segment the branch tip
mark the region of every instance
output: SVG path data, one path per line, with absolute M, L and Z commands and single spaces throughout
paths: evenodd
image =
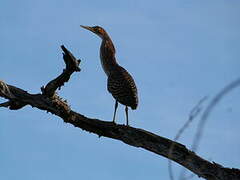
M 49 97 L 53 97 L 55 93 L 55 92 L 58 88 L 60 90 L 63 85 L 64 87 L 64 83 L 68 82 L 71 76 L 74 72 L 79 72 L 81 69 L 79 67 L 81 60 L 77 60 L 69 50 L 63 45 L 60 46 L 63 52 L 63 59 L 65 63 L 66 67 L 67 68 L 64 68 L 62 73 L 56 78 L 49 82 L 46 86 L 41 88 L 41 90 L 43 94 L 48 96 Z

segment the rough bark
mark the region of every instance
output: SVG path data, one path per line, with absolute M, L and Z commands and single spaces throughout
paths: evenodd
M 69 123 L 81 129 L 98 135 L 99 136 L 103 136 L 121 141 L 129 145 L 142 148 L 172 160 L 188 169 L 200 177 L 210 180 L 240 180 L 240 170 L 238 169 L 224 167 L 214 162 L 210 162 L 202 158 L 193 152 L 189 150 L 183 145 L 179 143 L 152 133 L 145 130 L 128 126 L 115 124 L 114 123 L 96 119 L 89 118 L 79 113 L 73 111 L 67 103 L 67 102 L 63 100 L 56 94 L 56 90 L 63 86 L 70 78 L 71 74 L 80 70 L 79 65 L 81 60 L 77 60 L 64 46 L 60 46 L 64 52 L 63 56 L 66 67 L 63 71 L 63 73 L 53 80 L 49 82 L 46 86 L 41 88 L 42 93 L 36 94 L 31 94 L 19 88 L 9 85 L 2 81 L 0 81 L 0 96 L 8 100 L 7 102 L 0 104 L 0 107 L 7 107 L 12 110 L 16 110 L 22 108 L 26 105 L 29 105 L 36 108 L 50 112 L 63 119 L 64 122 Z M 169 153 L 172 143 L 174 146 L 171 150 L 171 156 Z

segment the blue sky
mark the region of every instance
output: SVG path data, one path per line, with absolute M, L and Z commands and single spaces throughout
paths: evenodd
M 189 1 L 191 0 L 150 1 L 89 1 L 69 0 L 35 1 L 25 0 L 20 1 L 6 0 L 0 2 L 0 68 L 0 79 L 8 83 L 24 89 L 31 93 L 40 93 L 40 87 L 61 73 L 64 65 L 60 48 L 62 43 L 77 57 L 82 59 L 81 67 L 82 71 L 73 75 L 71 79 L 59 93 L 63 98 L 67 99 L 73 110 L 77 111 L 87 116 L 111 121 L 114 107 L 114 100 L 106 89 L 106 77 L 100 65 L 99 54 L 100 39 L 91 33 L 79 27 L 79 25 L 99 25 L 105 28 L 112 38 L 116 48 L 118 62 L 132 74 L 136 81 L 139 90 L 140 102 L 138 110 L 129 112 L 130 124 L 135 127 L 143 128 L 160 135 L 172 139 L 188 117 L 189 112 L 201 98 L 207 95 L 209 98 L 205 105 L 210 101 L 212 97 L 226 85 L 240 76 L 240 21 L 240 1 L 235 0 Z M 26 107 L 17 111 L 0 108 L 0 179 L 9 180 L 22 179 L 29 180 L 102 179 L 136 179 L 140 180 L 151 179 L 168 179 L 167 164 L 167 159 L 141 149 L 128 146 L 121 142 L 105 138 L 98 138 L 95 134 L 90 134 L 65 123 L 61 119 L 34 108 Z M 229 167 L 240 168 L 239 101 L 240 88 L 233 91 L 221 101 L 209 118 L 198 153 L 203 157 Z M 197 119 L 179 141 L 190 148 L 197 124 Z M 124 106 L 119 106 L 117 117 L 117 123 L 125 123 Z M 175 164 L 174 168 L 176 176 L 180 168 Z

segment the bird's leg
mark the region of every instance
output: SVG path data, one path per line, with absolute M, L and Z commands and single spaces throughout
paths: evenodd
M 113 123 L 115 123 L 116 110 L 117 110 L 118 105 L 118 101 L 116 99 L 115 106 L 113 119 Z
M 128 106 L 125 107 L 126 117 L 126 125 L 129 126 L 128 119 Z

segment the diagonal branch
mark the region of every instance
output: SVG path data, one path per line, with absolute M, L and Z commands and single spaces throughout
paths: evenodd
M 177 133 L 177 134 L 174 138 L 173 140 L 176 141 L 178 141 L 183 132 L 184 132 L 193 120 L 198 116 L 202 109 L 201 104 L 205 101 L 207 97 L 205 97 L 207 96 L 203 97 L 191 111 L 189 115 L 189 118 L 188 119 L 183 126 Z M 169 157 L 168 164 L 168 168 L 170 180 L 174 180 L 173 172 L 172 167 L 172 162 Z M 173 146 L 174 148 L 174 144 L 172 144 L 169 151 L 169 156 L 170 158 L 172 151 Z M 178 179 L 182 179 L 181 177 Z
M 61 87 L 64 83 L 68 81 L 72 73 L 79 70 L 74 65 L 73 67 L 69 64 L 76 63 L 75 65 L 79 65 L 79 61 L 71 61 L 76 60 L 70 52 L 62 46 L 63 51 L 65 52 L 64 57 L 66 65 L 66 70 L 59 76 L 48 84 L 44 89 L 42 94 L 31 94 L 19 88 L 9 85 L 2 81 L 0 81 L 0 96 L 7 99 L 11 102 L 15 102 L 19 104 L 29 105 L 36 108 L 50 112 L 63 119 L 64 122 L 69 123 L 83 130 L 97 134 L 99 136 L 103 136 L 118 140 L 135 147 L 139 147 L 172 160 L 185 167 L 200 177 L 210 180 L 210 179 L 219 180 L 240 180 L 240 170 L 236 169 L 225 168 L 218 164 L 207 161 L 186 148 L 184 145 L 163 137 L 157 135 L 142 129 L 121 125 L 117 125 L 111 122 L 88 118 L 81 114 L 73 111 L 61 98 L 54 93 L 57 88 Z M 171 150 L 171 156 L 169 156 L 170 147 L 174 142 L 174 146 Z

